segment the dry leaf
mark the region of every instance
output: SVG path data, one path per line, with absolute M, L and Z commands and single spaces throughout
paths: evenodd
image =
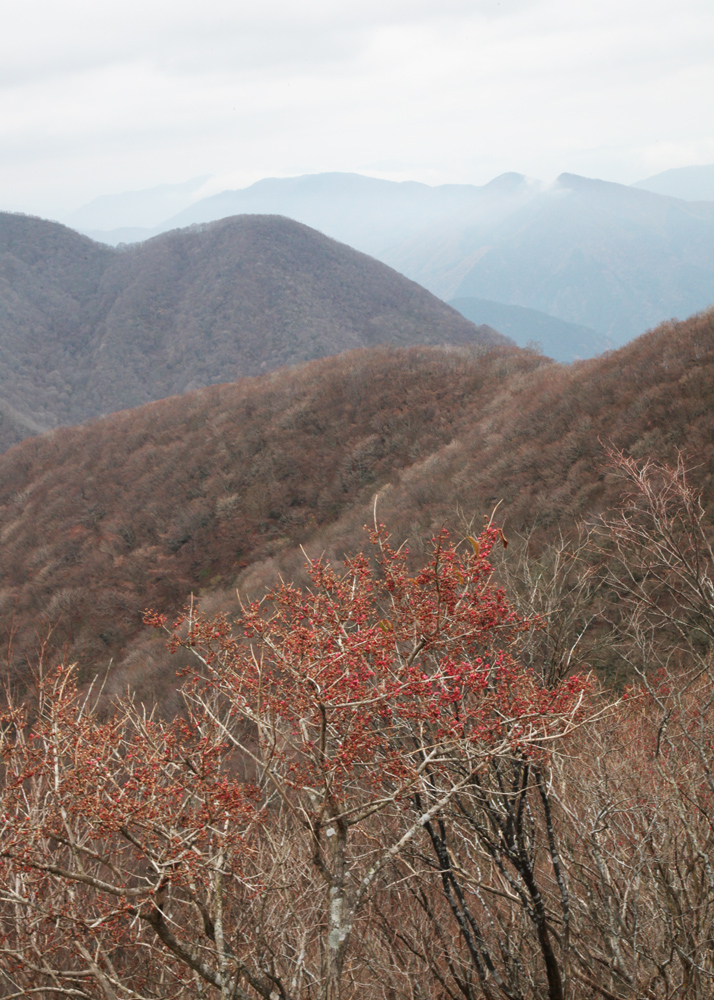
M 467 539 L 470 543 L 473 548 L 475 555 L 478 557 L 480 550 L 480 545 L 477 539 L 472 536 L 467 536 Z

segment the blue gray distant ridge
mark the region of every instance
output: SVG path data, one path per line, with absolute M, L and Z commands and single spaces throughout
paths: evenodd
M 607 347 L 615 348 L 666 319 L 691 315 L 714 303 L 714 201 L 689 201 L 635 186 L 627 186 L 564 173 L 552 185 L 509 172 L 482 186 L 453 184 L 432 187 L 418 182 L 396 182 L 348 173 L 323 173 L 290 178 L 267 178 L 248 187 L 197 200 L 152 229 L 125 228 L 108 232 L 84 230 L 95 239 L 115 244 L 141 241 L 168 230 L 244 214 L 278 214 L 299 221 L 384 262 L 446 301 L 466 298 L 533 310 L 579 329 L 571 345 L 559 330 L 560 346 L 552 355 L 560 360 L 592 356 Z M 529 340 L 543 340 L 537 332 Z
M 689 201 L 714 201 L 714 164 L 708 165 L 697 165 L 671 169 L 655 175 L 637 183 L 633 186 L 656 193 Z
M 488 326 L 509 337 L 519 346 L 535 349 L 560 362 L 568 363 L 605 352 L 609 346 L 606 338 L 590 328 L 563 321 L 537 310 L 473 297 L 453 298 L 449 304 L 474 323 Z

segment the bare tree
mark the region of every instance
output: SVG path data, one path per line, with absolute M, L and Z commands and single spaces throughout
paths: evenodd
M 456 858 L 461 848 L 445 840 L 445 821 L 477 829 L 485 807 L 518 817 L 538 786 L 538 765 L 582 720 L 587 685 L 574 679 L 551 691 L 521 669 L 509 649 L 526 626 L 493 583 L 488 554 L 500 535 L 491 527 L 467 547 L 455 548 L 444 533 L 435 539 L 431 560 L 416 577 L 408 575 L 405 551 L 392 549 L 383 531 L 373 533 L 374 563 L 362 553 L 348 560 L 342 574 L 320 561 L 309 566 L 313 587 L 304 591 L 282 584 L 265 601 L 244 607 L 236 623 L 190 613 L 186 631 L 174 639 L 194 653 L 198 672 L 186 680 L 184 714 L 168 723 L 125 701 L 104 719 L 77 692 L 74 671 L 59 670 L 41 679 L 35 716 L 11 705 L 2 716 L 5 777 L 0 798 L 0 857 L 6 889 L 0 900 L 0 967 L 11 995 L 82 996 L 115 1000 L 192 996 L 276 1000 L 374 995 L 409 996 L 395 943 L 371 928 L 372 904 L 391 887 L 394 869 L 410 846 L 425 837 L 432 847 L 431 886 L 447 890 L 448 912 L 457 920 L 481 994 L 511 995 L 485 940 L 464 907 L 461 881 L 444 864 L 445 850 Z M 538 890 L 528 886 L 536 861 L 520 864 L 519 846 L 508 840 L 537 928 L 552 997 L 559 972 Z M 513 782 L 512 767 L 524 774 L 498 807 L 499 781 Z M 423 925 L 431 920 L 424 907 L 414 911 Z M 445 978 L 443 960 L 431 970 Z
M 712 651 L 714 635 L 714 561 L 706 512 L 699 494 L 691 486 L 681 457 L 675 467 L 635 460 L 614 450 L 610 456 L 626 487 L 621 509 L 602 518 L 596 546 L 607 568 L 605 584 L 614 599 L 610 616 L 613 643 L 635 680 L 615 719 L 580 732 L 580 753 L 570 761 L 557 760 L 557 789 L 572 896 L 572 941 L 581 979 L 603 997 L 707 998 L 714 992 L 714 869 L 714 781 L 714 677 Z

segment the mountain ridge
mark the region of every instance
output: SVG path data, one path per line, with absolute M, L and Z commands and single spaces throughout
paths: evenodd
M 634 187 L 689 201 L 714 201 L 714 164 L 707 165 L 695 165 L 671 169 L 649 177 L 632 185 Z
M 299 223 L 276 216 L 244 216 L 168 233 L 126 250 L 111 249 L 58 224 L 0 214 L 0 397 L 26 421 L 5 428 L 6 447 L 32 424 L 48 429 L 211 384 L 370 344 L 503 343 L 496 331 L 478 328 L 427 291 L 382 264 Z
M 379 516 L 402 543 L 406 537 L 416 563 L 441 525 L 480 518 L 497 504 L 504 529 L 549 539 L 617 503 L 621 484 L 607 476 L 605 444 L 623 448 L 633 457 L 675 461 L 681 452 L 693 467 L 692 479 L 711 499 L 714 477 L 714 309 L 684 322 L 665 324 L 616 352 L 565 367 L 518 348 L 368 348 L 229 384 L 208 387 L 24 441 L 0 457 L 0 532 L 4 556 L 0 574 L 0 627 L 15 627 L 15 649 L 21 659 L 46 627 L 54 626 L 53 643 L 91 672 L 114 658 L 113 684 L 169 685 L 173 672 L 161 645 L 141 632 L 141 615 L 147 605 L 173 614 L 193 592 L 218 609 L 240 592 L 258 596 L 279 577 L 299 580 L 305 550 L 335 559 L 363 545 L 363 526 L 372 520 L 375 494 L 379 494 Z
M 589 328 L 565 322 L 540 311 L 524 307 L 508 305 L 491 300 L 469 297 L 451 299 L 450 304 L 474 323 L 484 323 L 497 329 L 502 333 L 512 338 L 519 347 L 537 347 L 546 355 L 561 363 L 569 363 L 590 356 L 594 347 L 599 355 L 610 348 L 608 341 Z
M 294 178 L 266 179 L 241 190 L 225 192 L 197 202 L 162 225 L 164 229 L 226 213 L 280 211 L 381 260 L 444 299 L 474 297 L 537 310 L 562 321 L 588 327 L 616 347 L 669 318 L 688 315 L 714 303 L 714 203 L 694 203 L 625 185 L 563 173 L 552 185 L 544 185 L 519 174 L 502 175 L 486 185 L 447 185 L 432 187 L 414 182 L 393 182 L 350 174 L 315 174 Z M 588 356 L 598 352 L 594 341 Z

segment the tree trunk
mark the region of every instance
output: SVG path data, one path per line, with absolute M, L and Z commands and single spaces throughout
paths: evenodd
M 323 995 L 323 1000 L 339 1000 L 340 996 L 345 947 L 351 928 L 346 912 L 347 902 L 344 896 L 344 889 L 340 886 L 331 886 L 329 893 L 330 897 L 329 906 L 327 944 L 325 956 L 325 971 Z

